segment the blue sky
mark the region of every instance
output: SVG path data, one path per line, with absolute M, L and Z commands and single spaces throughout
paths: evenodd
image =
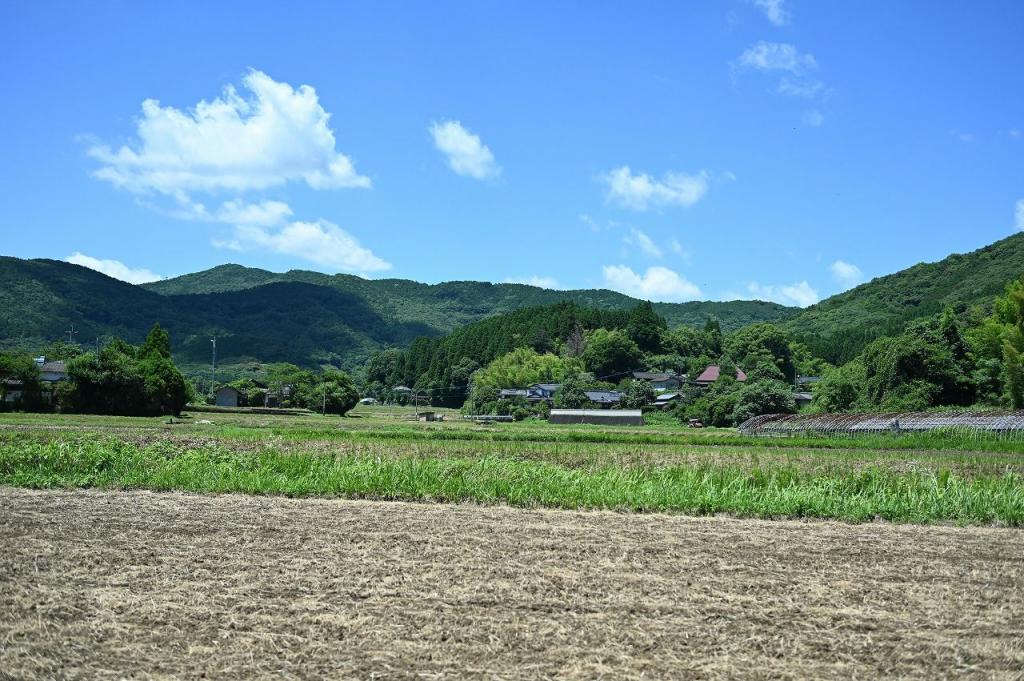
M 1024 2 L 955 3 L 870 1 L 712 0 L 699 3 L 444 3 L 141 3 L 7 2 L 0 9 L 0 171 L 5 207 L 0 222 L 3 255 L 72 259 L 131 281 L 183 274 L 230 261 L 280 271 L 296 268 L 433 282 L 451 280 L 524 281 L 565 288 L 607 287 L 652 300 L 759 298 L 804 306 L 874 276 L 985 245 L 1024 228 Z

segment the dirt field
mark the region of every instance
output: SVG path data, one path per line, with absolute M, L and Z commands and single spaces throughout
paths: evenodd
M 1024 531 L 1003 529 L 781 522 L 348 501 L 114 492 L 41 492 L 0 487 L 0 678 L 200 677 L 515 678 L 679 677 L 708 679 L 811 678 L 1024 678 Z

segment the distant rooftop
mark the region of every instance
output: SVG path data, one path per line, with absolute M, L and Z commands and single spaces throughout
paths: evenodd
M 720 365 L 709 365 L 695 380 L 700 383 L 712 383 L 718 380 L 720 376 Z M 736 380 L 742 382 L 747 379 L 747 375 L 741 369 L 737 368 L 736 371 Z

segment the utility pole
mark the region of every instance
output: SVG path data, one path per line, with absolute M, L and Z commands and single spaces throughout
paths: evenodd
M 326 414 L 326 383 L 322 383 L 323 394 L 323 398 L 322 415 L 325 416 Z
M 68 333 L 69 341 L 69 345 L 74 343 L 73 337 L 79 333 L 74 328 L 72 323 L 66 331 Z
M 212 347 L 211 374 L 211 394 L 215 394 L 215 383 L 216 361 L 216 338 L 215 336 L 211 339 Z

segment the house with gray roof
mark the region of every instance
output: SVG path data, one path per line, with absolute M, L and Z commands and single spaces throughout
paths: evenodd
M 681 388 L 683 378 L 673 372 L 647 372 L 637 371 L 632 373 L 633 380 L 642 380 L 648 382 L 655 391 L 674 390 Z

